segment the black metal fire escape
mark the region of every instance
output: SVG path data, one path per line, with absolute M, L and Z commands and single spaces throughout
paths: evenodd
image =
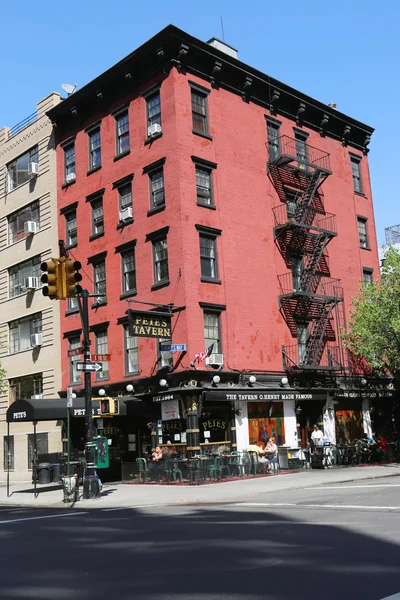
M 297 338 L 298 344 L 282 347 L 284 370 L 332 370 L 341 371 L 345 369 L 344 351 L 340 338 L 340 327 L 344 325 L 343 291 L 339 280 L 330 278 L 327 248 L 330 241 L 337 235 L 335 215 L 325 212 L 321 185 L 331 173 L 329 155 L 320 150 L 302 142 L 300 152 L 297 140 L 282 135 L 271 144 L 268 165 L 268 174 L 282 203 L 274 209 L 274 238 L 290 272 L 278 276 L 281 292 L 279 299 L 280 309 L 293 336 Z

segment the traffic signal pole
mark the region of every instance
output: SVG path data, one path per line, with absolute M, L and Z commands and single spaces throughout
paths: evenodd
M 99 497 L 100 493 L 98 478 L 95 475 L 94 452 L 93 431 L 92 404 L 91 372 L 84 370 L 85 416 L 85 423 L 86 441 L 85 448 L 86 470 L 86 475 L 83 480 L 83 499 L 89 499 Z M 83 335 L 83 340 L 82 345 L 83 349 L 84 363 L 90 363 L 90 346 L 91 342 L 89 336 L 89 321 L 88 302 L 89 294 L 88 290 L 83 289 L 78 297 L 78 303 L 82 323 Z

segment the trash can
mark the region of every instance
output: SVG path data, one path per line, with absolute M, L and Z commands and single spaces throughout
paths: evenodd
M 52 469 L 52 481 L 55 483 L 61 483 L 61 465 L 57 463 L 51 465 Z
M 38 483 L 41 484 L 47 484 L 52 482 L 52 467 L 50 463 L 39 463 L 37 468 L 38 474 Z

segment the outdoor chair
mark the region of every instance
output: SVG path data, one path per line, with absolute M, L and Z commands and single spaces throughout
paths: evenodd
M 257 473 L 259 465 L 258 460 L 258 456 L 257 452 L 255 452 L 249 451 L 251 452 L 247 452 L 248 457 L 248 461 L 247 468 L 248 475 L 253 474 L 254 477 Z
M 177 460 L 177 459 L 172 458 L 168 458 L 165 462 L 165 472 L 167 477 L 167 481 L 169 485 L 171 481 L 171 478 L 176 482 L 178 476 L 180 482 L 183 483 L 183 479 L 182 472 L 178 465 Z
M 216 456 L 213 463 L 209 468 L 209 475 L 210 479 L 216 478 L 220 480 L 222 477 L 223 468 L 222 459 L 220 456 Z
M 245 472 L 244 460 L 244 456 L 242 452 L 233 451 L 229 460 L 229 465 L 231 474 L 234 475 L 236 472 L 240 478 L 243 476 Z
M 189 484 L 191 485 L 196 484 L 194 485 L 199 485 L 200 483 L 204 483 L 205 478 L 204 475 L 202 463 L 206 462 L 198 458 L 193 458 L 188 461 L 187 469 L 188 467 L 188 474 Z
M 146 483 L 148 479 L 149 481 L 151 478 L 151 474 L 149 469 L 147 463 L 146 459 L 142 458 L 136 458 L 136 462 L 138 466 L 139 478 L 143 480 L 143 483 Z

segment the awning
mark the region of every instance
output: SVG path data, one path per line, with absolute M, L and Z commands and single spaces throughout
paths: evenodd
M 67 418 L 67 398 L 49 398 L 47 399 L 23 399 L 17 400 L 11 404 L 6 413 L 6 421 L 9 423 L 22 422 L 45 421 L 61 420 Z M 134 397 L 129 399 L 120 399 L 120 415 L 138 415 L 143 407 L 143 403 Z M 84 398 L 73 398 L 73 407 L 69 409 L 71 418 L 85 418 L 85 402 Z M 92 412 L 93 416 L 100 416 L 100 400 L 92 400 Z

